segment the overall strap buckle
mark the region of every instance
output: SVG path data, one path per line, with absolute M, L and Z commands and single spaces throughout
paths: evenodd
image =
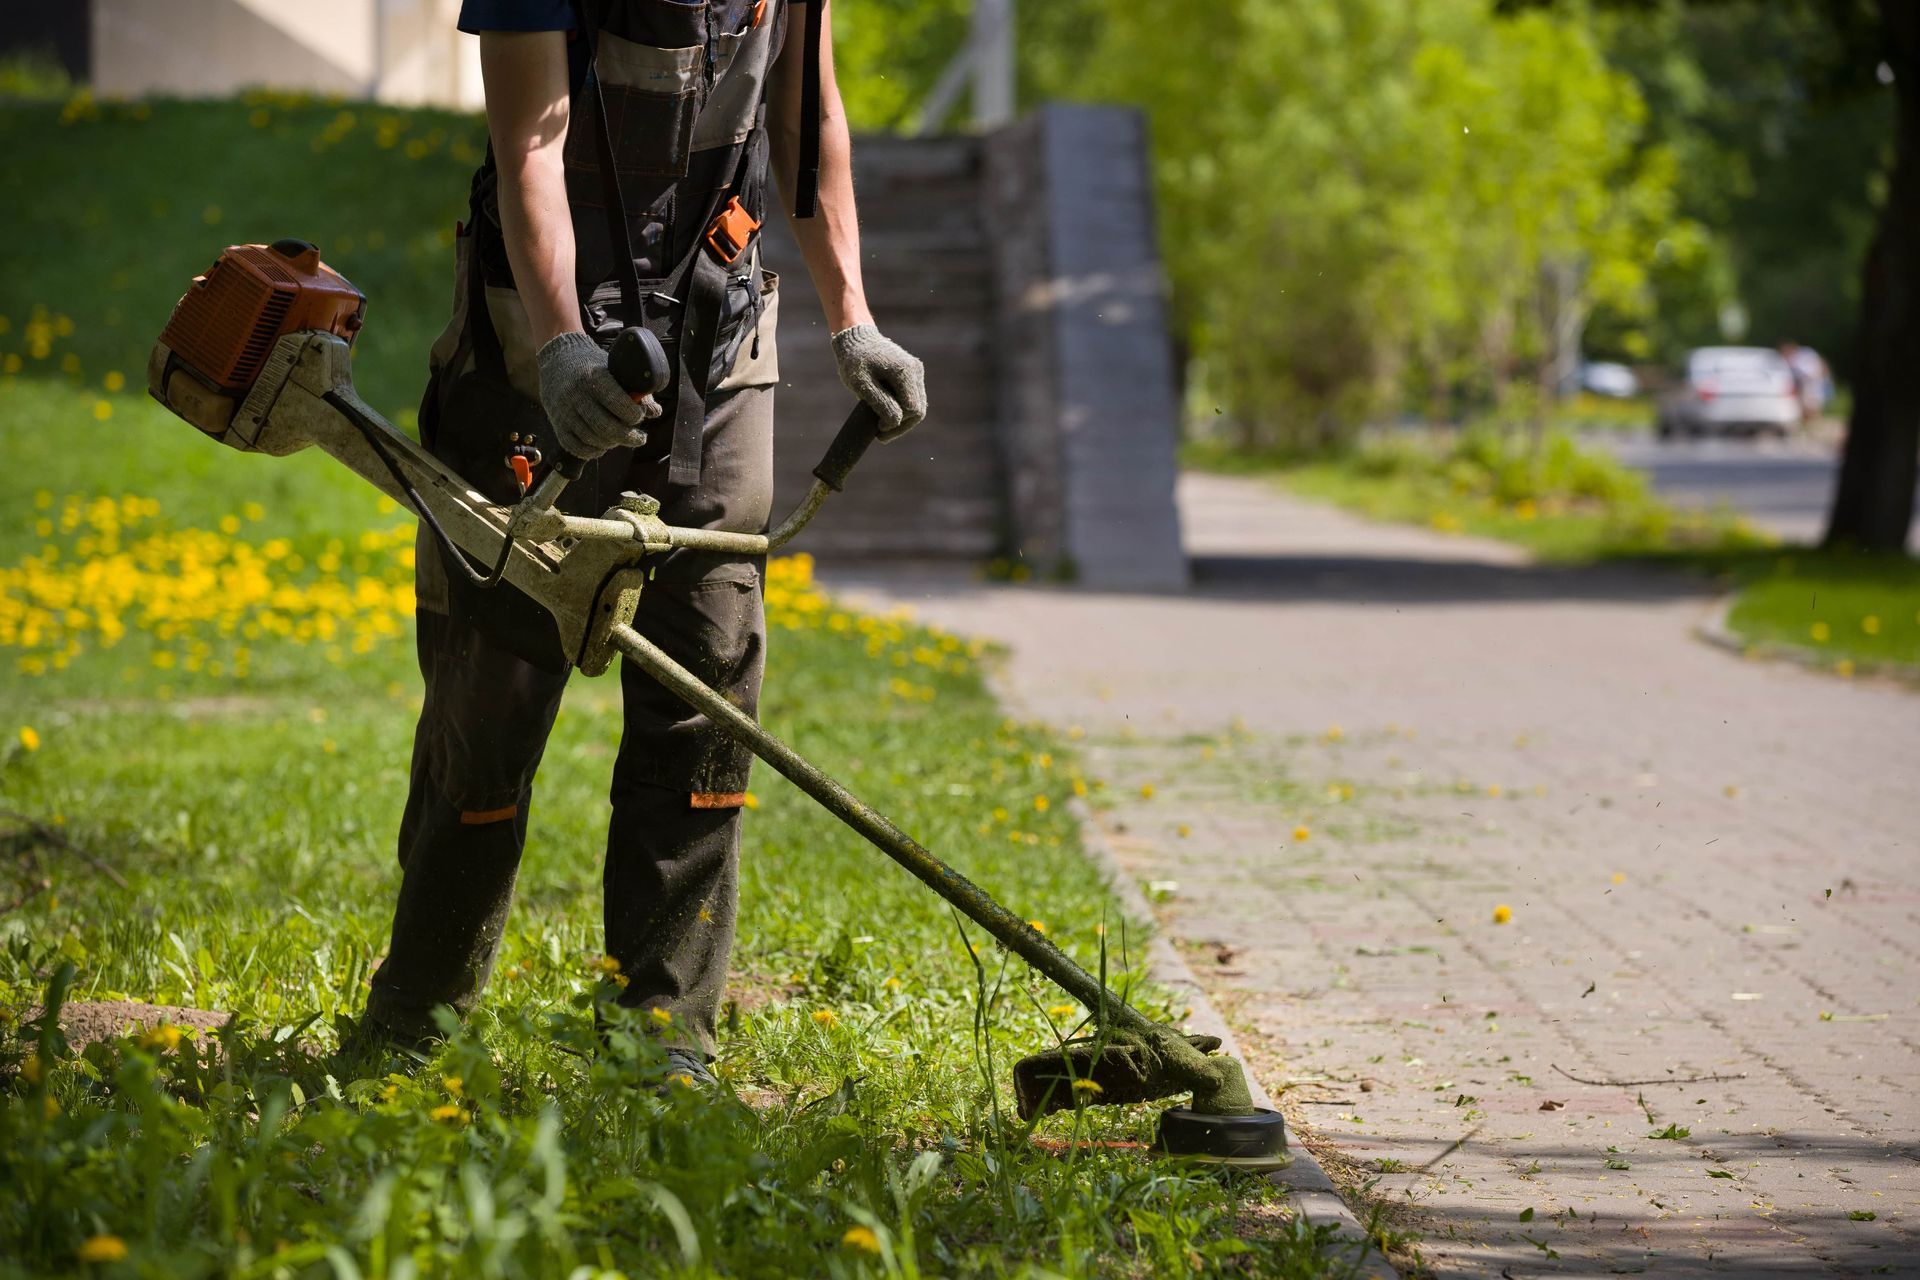
M 744 253 L 763 224 L 746 210 L 739 198 L 735 195 L 716 215 L 706 232 L 706 243 L 723 266 L 731 266 Z

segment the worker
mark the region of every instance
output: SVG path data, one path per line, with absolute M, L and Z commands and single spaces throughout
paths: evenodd
M 778 279 L 762 267 L 760 226 L 771 214 L 773 176 L 825 313 L 842 381 L 877 412 L 885 441 L 912 429 L 927 413 L 922 363 L 877 330 L 864 295 L 847 123 L 834 77 L 828 0 L 463 0 L 459 29 L 478 35 L 491 147 L 472 182 L 469 215 L 458 236 L 454 317 L 434 347 L 419 423 L 426 446 L 494 500 L 510 501 L 562 452 L 590 462 L 561 505 L 598 515 L 628 490 L 657 496 L 667 523 L 738 532 L 765 532 L 771 509 Z M 388 954 L 379 965 L 356 1037 L 382 1045 L 431 1043 L 449 1009 L 462 1017 L 477 1003 L 500 943 L 528 830 L 532 784 L 570 669 L 544 613 L 509 586 L 485 591 L 423 536 L 417 557 L 417 648 L 425 689 L 398 843 L 402 877 Z M 630 664 L 622 668 L 623 734 L 613 766 L 604 876 L 604 947 L 623 1004 L 660 1035 L 674 1075 L 706 1086 L 734 932 L 738 850 L 752 756 Z M 760 692 L 765 646 L 761 558 L 682 551 L 663 558 L 642 591 L 635 628 L 749 714 Z M 666 390 L 637 403 L 609 372 L 607 346 L 629 324 L 645 325 L 663 341 L 674 373 Z

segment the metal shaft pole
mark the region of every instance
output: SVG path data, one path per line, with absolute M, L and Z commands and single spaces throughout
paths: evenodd
M 1142 1034 L 1153 1034 L 1160 1028 L 1071 959 L 1051 941 L 811 763 L 685 669 L 628 625 L 617 625 L 610 630 L 610 643 L 675 695 L 703 714 L 989 933 L 1112 1026 Z

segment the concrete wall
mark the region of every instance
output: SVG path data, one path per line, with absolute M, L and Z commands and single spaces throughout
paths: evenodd
M 1026 189 L 1025 243 L 1002 254 L 1001 333 L 1015 354 L 1016 397 L 1007 418 L 1017 513 L 1040 507 L 1045 519 L 1029 517 L 1040 545 L 1057 547 L 1082 583 L 1120 589 L 1172 589 L 1186 585 L 1188 574 L 1174 492 L 1179 425 L 1176 373 L 1166 313 L 1166 283 L 1158 252 L 1144 118 L 1134 110 L 1053 104 L 1041 110 L 1029 131 L 1009 130 L 988 141 L 988 171 L 1012 168 L 1022 183 L 993 182 L 1002 211 Z
M 455 31 L 459 0 L 332 0 L 308 4 L 295 0 L 92 0 L 92 84 L 103 95 L 217 96 L 260 85 L 399 103 L 477 109 L 482 100 L 476 41 Z
M 932 413 L 928 423 L 896 444 L 878 447 L 798 545 L 826 555 L 1016 559 L 1036 577 L 1070 576 L 1088 586 L 1128 590 L 1178 589 L 1188 581 L 1174 492 L 1178 421 L 1174 372 L 1154 230 L 1143 121 L 1121 109 L 1051 106 L 988 137 L 862 138 L 855 145 L 866 283 L 881 327 L 926 361 Z M 784 276 L 779 332 L 782 375 L 776 448 L 778 510 L 805 492 L 812 468 L 852 402 L 835 375 L 821 311 L 784 222 L 776 219 L 768 240 L 768 264 Z

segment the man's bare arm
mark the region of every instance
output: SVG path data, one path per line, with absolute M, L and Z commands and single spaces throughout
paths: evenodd
M 838 369 L 843 383 L 879 414 L 882 440 L 895 438 L 922 421 L 928 408 L 922 363 L 878 331 L 868 305 L 861 274 L 859 232 L 852 174 L 850 132 L 834 72 L 830 0 L 807 0 L 820 5 L 822 30 L 820 171 L 816 217 L 791 220 L 795 236 L 825 310 Z M 801 93 L 805 57 L 804 6 L 796 3 L 791 7 L 787 38 L 770 76 L 769 103 L 771 156 L 790 209 L 803 120 Z
M 563 333 L 582 330 L 575 276 L 575 245 L 562 160 L 569 115 L 569 77 L 566 35 L 562 32 L 484 32 L 479 38 L 487 117 L 499 178 L 498 201 L 506 248 L 517 289 L 527 312 L 536 348 Z
M 822 5 L 820 176 L 816 217 L 791 224 L 833 332 L 872 322 L 861 275 L 859 233 L 851 164 L 851 144 L 846 116 L 834 73 L 830 6 L 826 0 L 815 0 Z M 805 13 L 802 4 L 791 7 L 785 44 L 772 70 L 769 97 L 771 159 L 786 199 L 783 206 L 791 210 L 801 131 L 801 93 Z

